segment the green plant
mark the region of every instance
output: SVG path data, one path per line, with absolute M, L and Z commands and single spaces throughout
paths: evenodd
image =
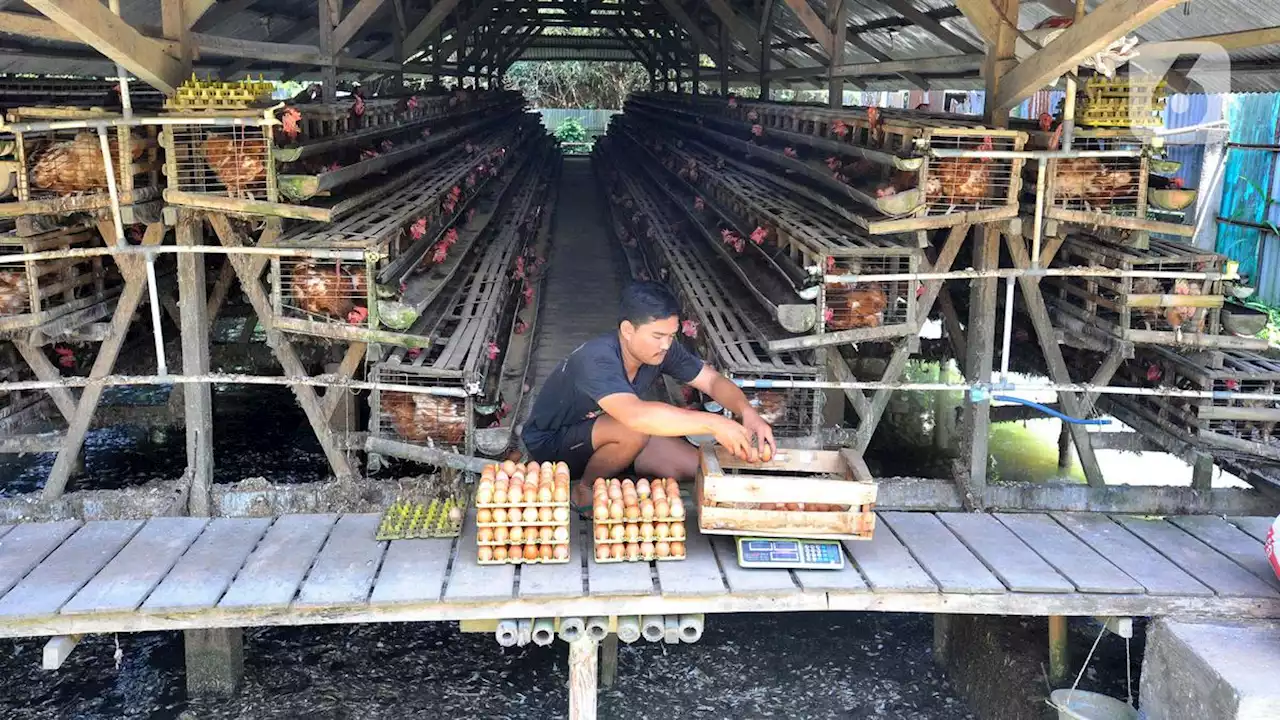
M 586 129 L 578 119 L 574 118 L 568 118 L 555 128 L 553 132 L 554 136 L 562 143 L 578 143 L 587 142 L 588 136 Z

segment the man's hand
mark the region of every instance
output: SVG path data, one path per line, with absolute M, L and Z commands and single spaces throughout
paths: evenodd
M 774 456 L 775 442 L 771 426 L 765 421 L 754 408 L 748 408 L 743 414 L 742 425 L 755 440 L 755 446 L 759 454 L 758 461 L 768 462 Z
M 713 426 L 713 434 L 717 443 L 727 449 L 731 454 L 740 459 L 752 463 L 760 462 L 759 450 L 753 446 L 751 431 L 733 419 L 718 415 L 714 415 L 716 421 Z

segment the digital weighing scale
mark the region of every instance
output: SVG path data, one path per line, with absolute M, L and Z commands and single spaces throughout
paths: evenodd
M 745 568 L 787 568 L 811 570 L 841 570 L 845 561 L 841 545 L 838 541 L 820 539 L 737 537 L 736 544 L 739 566 Z

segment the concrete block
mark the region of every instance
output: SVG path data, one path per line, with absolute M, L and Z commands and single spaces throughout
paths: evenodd
M 1140 708 L 1148 720 L 1184 720 L 1188 718 L 1212 718 L 1216 720 L 1273 720 L 1280 717 L 1280 623 L 1271 621 L 1212 622 L 1204 623 L 1160 619 L 1150 625 L 1143 663 L 1140 692 Z
M 230 697 L 237 693 L 243 680 L 244 667 L 243 654 L 243 634 L 241 628 L 220 628 L 216 629 L 200 629 L 183 631 L 186 670 L 187 692 L 190 697 Z

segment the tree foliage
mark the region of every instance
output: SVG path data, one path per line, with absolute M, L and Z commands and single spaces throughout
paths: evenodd
M 577 118 L 571 118 L 565 120 L 557 126 L 553 132 L 554 136 L 563 143 L 579 143 L 586 142 L 588 138 L 587 130 Z
M 649 78 L 643 66 L 635 62 L 537 61 L 522 61 L 513 64 L 505 75 L 506 88 L 523 92 L 533 107 L 577 109 L 621 109 L 629 93 L 648 88 Z

